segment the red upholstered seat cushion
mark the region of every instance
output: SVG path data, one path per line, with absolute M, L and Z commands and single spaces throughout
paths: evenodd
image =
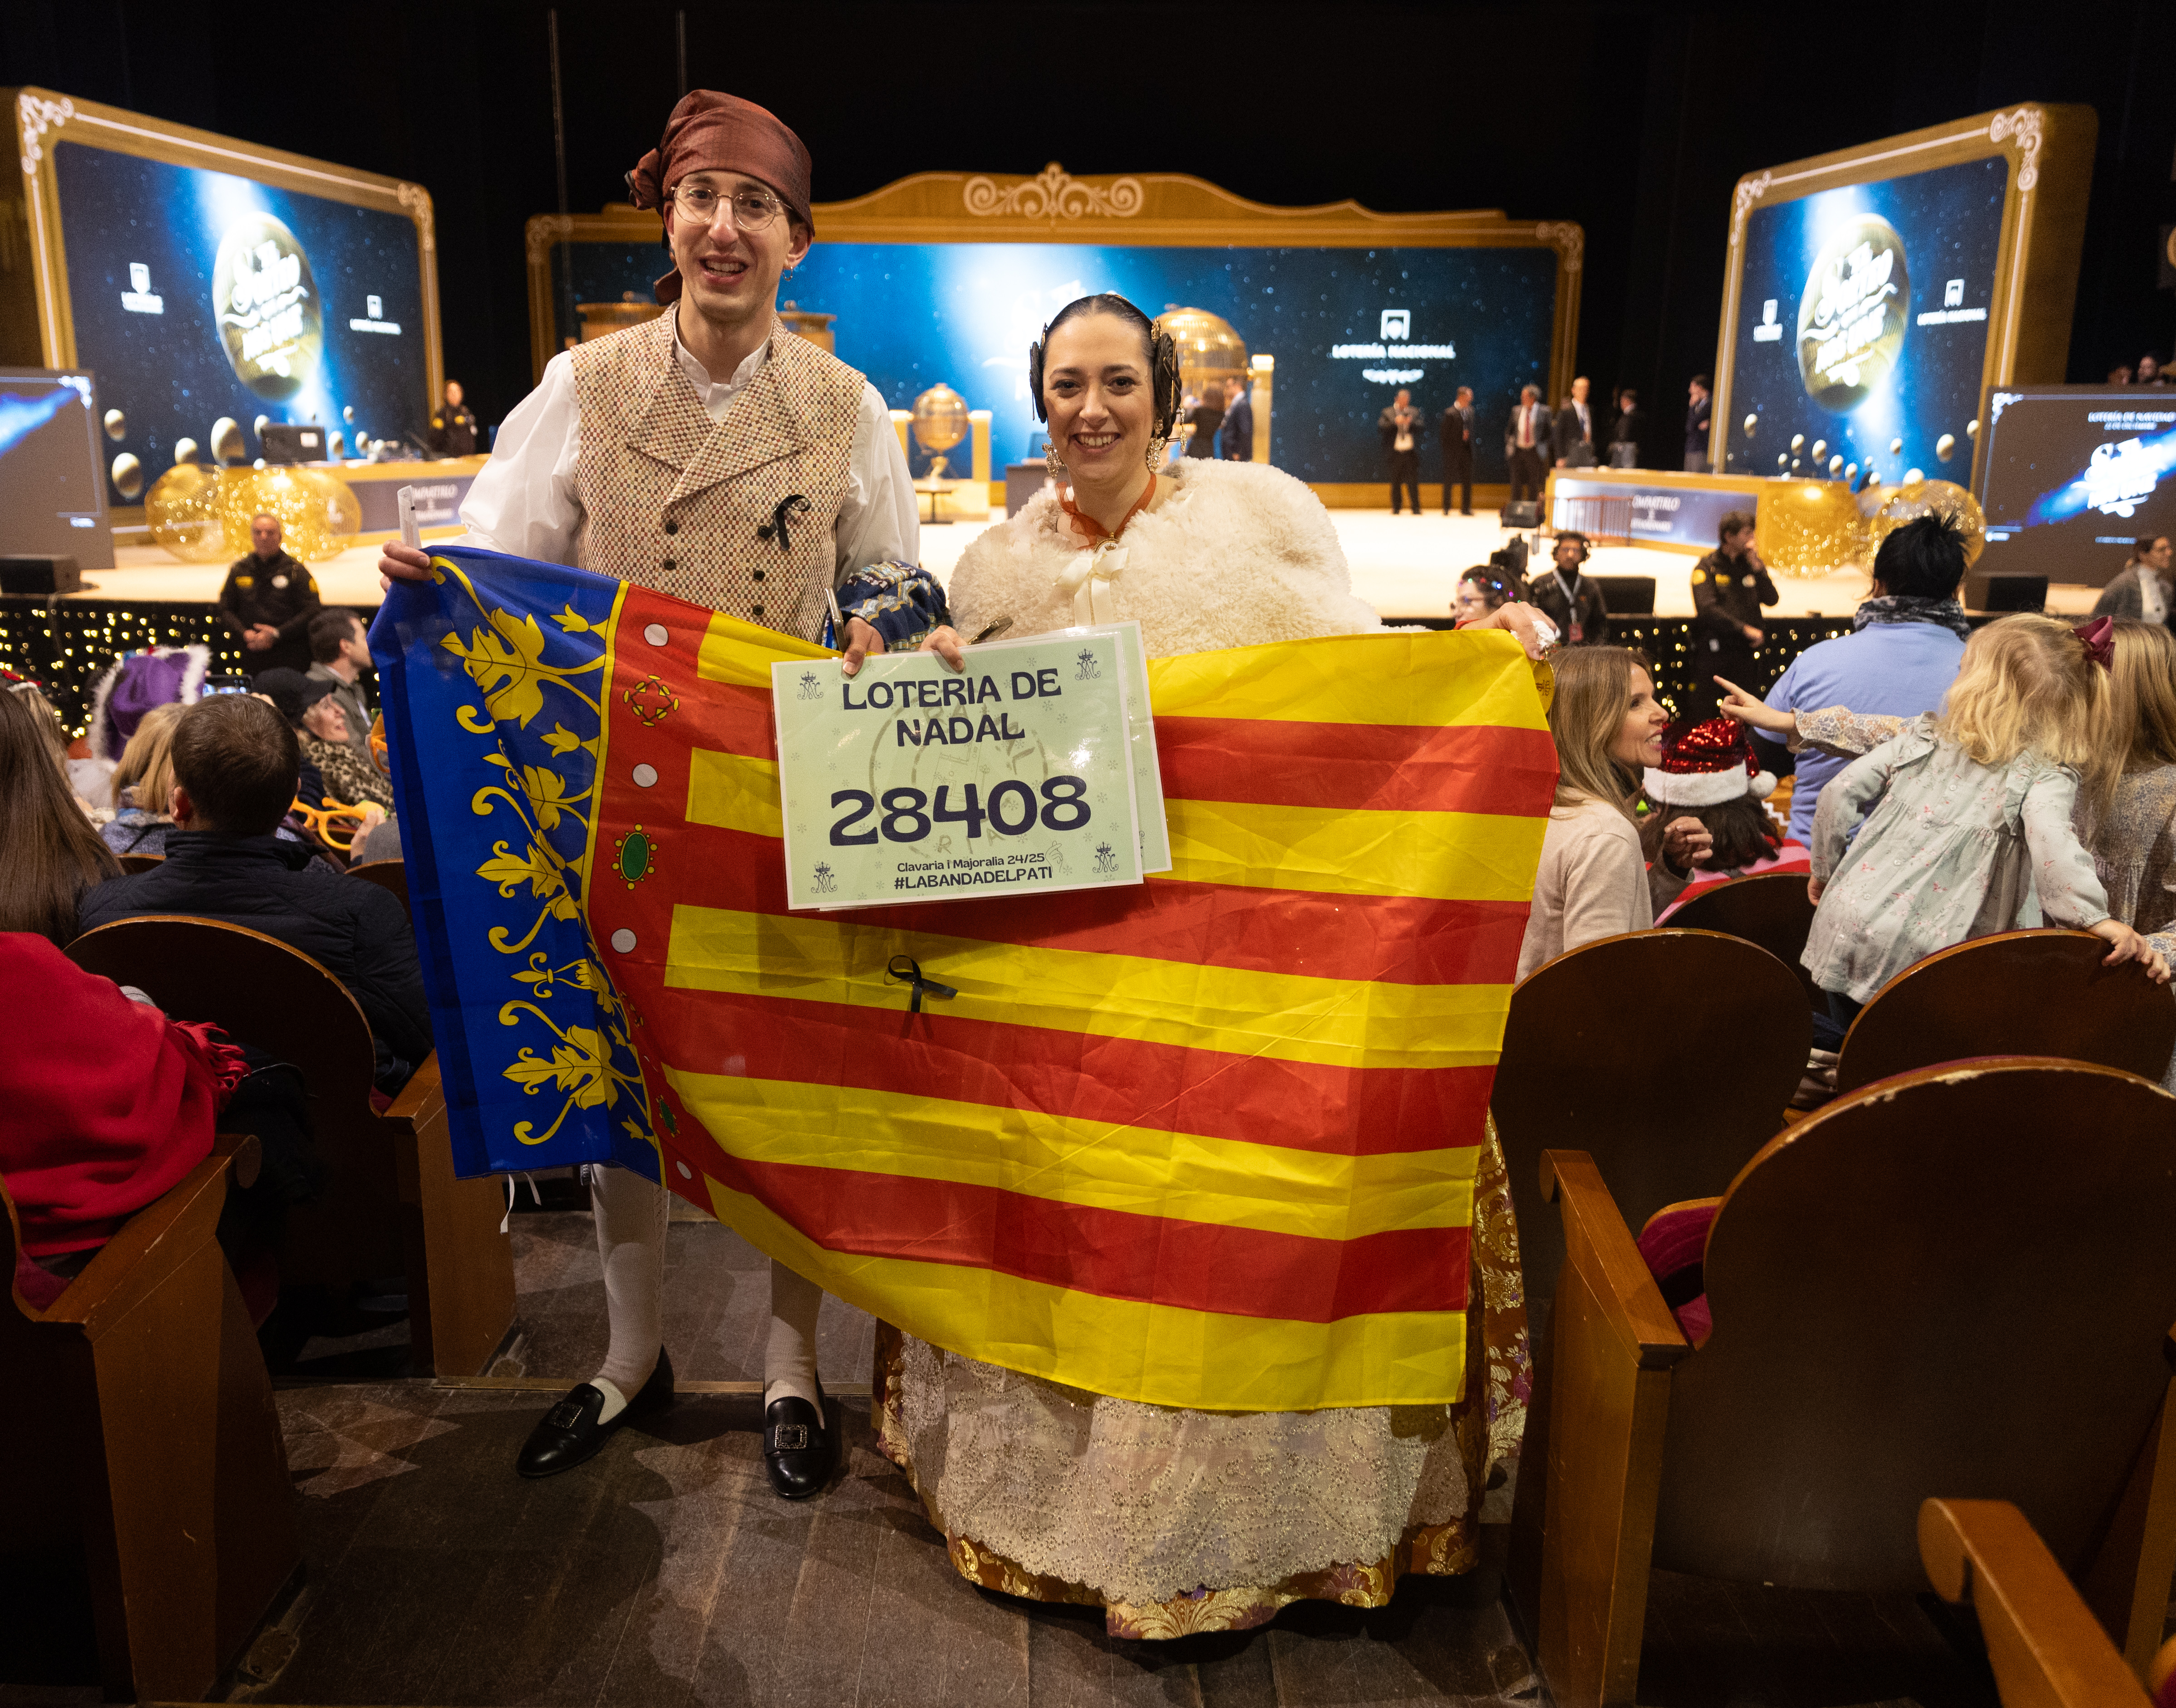
M 1701 1277 L 1705 1245 L 1717 1206 L 1712 1203 L 1678 1209 L 1667 1209 L 1649 1220 L 1635 1243 L 1686 1338 L 1696 1347 L 1705 1342 L 1713 1327 Z

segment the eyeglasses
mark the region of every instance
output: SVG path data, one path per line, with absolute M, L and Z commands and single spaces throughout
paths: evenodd
M 734 229 L 743 232 L 758 232 L 768 227 L 781 210 L 782 203 L 769 191 L 744 187 L 725 197 L 708 186 L 683 184 L 672 192 L 672 199 L 682 215 L 707 226 L 715 220 L 721 203 L 729 203 Z

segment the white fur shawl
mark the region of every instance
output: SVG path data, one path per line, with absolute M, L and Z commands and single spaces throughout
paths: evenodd
M 1325 507 L 1301 481 L 1266 464 L 1189 458 L 1172 472 L 1179 487 L 1157 510 L 1136 515 L 1122 536 L 1128 554 L 1123 572 L 1105 585 L 1118 621 L 1139 620 L 1147 655 L 1162 657 L 1279 641 L 1379 631 L 1379 614 L 1352 595 L 1347 564 Z M 984 531 L 963 553 L 947 588 L 953 626 L 967 638 L 1003 617 L 1013 620 L 1004 638 L 1015 639 L 1071 626 L 1076 621 L 1072 597 L 1057 588 L 1059 574 L 1081 550 L 1053 494 L 1045 491 L 1006 523 Z

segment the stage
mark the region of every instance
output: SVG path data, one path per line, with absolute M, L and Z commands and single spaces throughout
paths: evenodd
M 227 566 L 178 562 L 157 546 L 118 547 L 112 566 L 85 570 L 84 590 L 49 602 L 23 599 L 0 599 L 0 663 L 42 680 L 72 729 L 83 728 L 96 677 L 118 652 L 153 645 L 208 642 L 227 670 L 239 670 L 240 651 L 218 620 L 215 607 Z M 1332 508 L 1329 512 L 1350 566 L 1354 592 L 1393 623 L 1446 624 L 1457 577 L 1510 540 L 1492 510 L 1466 517 Z M 1691 680 L 1685 671 L 1694 557 L 1646 546 L 1597 546 L 1586 569 L 1595 577 L 1651 577 L 1655 583 L 1652 615 L 1618 613 L 1611 638 L 1650 650 L 1667 700 L 1681 697 Z M 1769 680 L 1808 644 L 1844 631 L 1869 584 L 1863 572 L 1847 572 L 1809 579 L 1777 574 L 1780 602 L 1769 611 L 1769 640 L 1759 655 Z M 376 540 L 311 567 L 324 603 L 372 612 L 382 599 Z M 968 545 L 998 518 L 923 526 L 920 548 L 924 566 L 947 582 Z M 2100 589 L 2086 584 L 2055 584 L 2049 588 L 2048 610 L 2056 615 L 2088 614 Z M 1548 536 L 1527 535 L 1536 551 L 1529 570 L 1545 573 Z M 449 530 L 431 530 L 426 539 L 454 539 Z

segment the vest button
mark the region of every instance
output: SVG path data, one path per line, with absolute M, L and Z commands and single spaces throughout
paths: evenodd
M 760 618 L 764 614 L 764 606 L 759 604 L 751 606 L 751 616 L 756 618 Z
M 668 558 L 662 560 L 661 568 L 666 572 L 672 572 L 676 567 L 674 560 Z
M 669 535 L 677 534 L 677 520 L 666 519 L 663 525 L 663 531 Z
M 760 569 L 757 569 L 753 572 L 753 578 L 759 582 L 765 579 L 765 572 Z

